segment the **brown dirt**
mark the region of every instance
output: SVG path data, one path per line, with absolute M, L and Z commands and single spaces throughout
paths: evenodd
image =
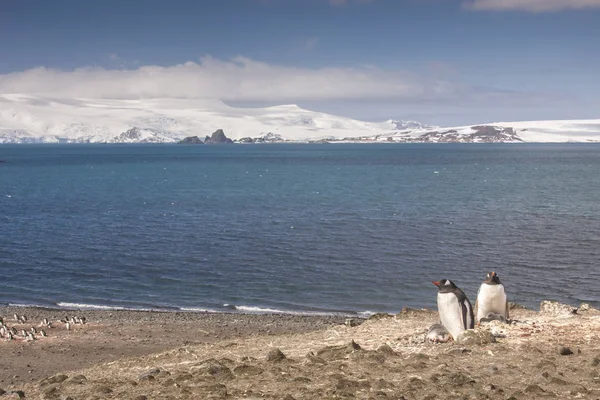
M 203 343 L 181 345 L 172 350 L 140 357 L 118 358 L 114 361 L 67 373 L 63 376 L 55 374 L 51 379 L 7 386 L 4 390 L 22 389 L 28 398 L 41 399 L 207 399 L 323 399 L 346 398 L 369 399 L 529 399 L 562 398 L 600 399 L 600 312 L 592 309 L 578 314 L 560 315 L 538 313 L 526 310 L 513 310 L 514 323 L 506 325 L 495 322 L 479 328 L 493 332 L 497 342 L 483 345 L 461 346 L 453 343 L 435 344 L 424 342 L 425 333 L 429 325 L 437 320 L 437 313 L 424 310 L 408 310 L 395 316 L 369 320 L 353 328 L 330 320 L 313 331 L 243 333 L 236 337 L 218 337 Z M 203 328 L 200 319 L 189 322 L 188 329 L 198 332 Z M 561 356 L 559 346 L 567 346 L 574 354 Z M 93 343 L 91 338 L 78 349 L 83 350 Z M 8 345 L 5 341 L 2 345 L 3 355 Z M 270 316 L 274 321 L 284 316 Z M 281 350 L 285 358 L 276 352 L 275 348 Z M 290 325 L 288 320 L 278 325 Z M 64 343 L 74 343 L 72 337 Z

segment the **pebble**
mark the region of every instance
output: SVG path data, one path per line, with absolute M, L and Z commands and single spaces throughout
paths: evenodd
M 563 356 L 570 355 L 574 354 L 572 350 L 570 348 L 563 346 L 559 346 L 558 350 L 559 354 Z
M 277 362 L 286 359 L 286 357 L 280 349 L 276 348 L 269 351 L 266 357 L 266 360 L 270 362 Z

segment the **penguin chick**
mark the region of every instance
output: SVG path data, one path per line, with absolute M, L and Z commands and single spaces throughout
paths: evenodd
M 448 342 L 451 338 L 451 336 L 447 329 L 441 324 L 433 324 L 429 329 L 426 336 L 426 340 L 436 343 L 444 343 Z

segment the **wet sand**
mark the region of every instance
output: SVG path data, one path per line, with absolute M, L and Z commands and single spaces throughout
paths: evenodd
M 519 309 L 512 310 L 513 323 L 507 325 L 494 322 L 476 329 L 493 342 L 432 344 L 424 341 L 426 329 L 439 318 L 434 311 L 407 309 L 397 315 L 376 316 L 354 327 L 344 324 L 344 318 L 265 315 L 115 312 L 98 311 L 74 313 L 87 316 L 88 324 L 66 331 L 59 327 L 52 329 L 50 337 L 31 342 L 0 342 L 3 367 L 0 388 L 6 391 L 22 390 L 26 398 L 43 399 L 248 399 L 323 399 L 346 398 L 371 399 L 511 399 L 562 398 L 600 399 L 600 311 L 583 307 L 576 313 L 565 312 L 565 307 L 551 306 L 541 312 Z M 65 313 L 48 310 L 32 309 L 42 318 L 52 312 L 61 319 Z M 6 309 L 0 309 L 0 316 L 13 315 Z

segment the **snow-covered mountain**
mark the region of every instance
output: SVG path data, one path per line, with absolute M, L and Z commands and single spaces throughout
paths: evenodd
M 201 99 L 154 99 L 132 100 L 82 99 L 60 99 L 29 95 L 0 95 L 0 143 L 47 143 L 68 142 L 91 143 L 166 143 L 175 142 L 190 136 L 204 137 L 219 129 L 223 129 L 229 138 L 243 142 L 250 142 L 259 137 L 259 142 L 288 141 L 335 141 L 372 142 L 388 141 L 399 142 L 534 142 L 600 141 L 600 120 L 508 122 L 444 128 L 427 126 L 414 121 L 399 121 L 389 120 L 377 124 L 303 109 L 295 105 L 286 105 L 262 108 L 235 108 L 217 100 Z

